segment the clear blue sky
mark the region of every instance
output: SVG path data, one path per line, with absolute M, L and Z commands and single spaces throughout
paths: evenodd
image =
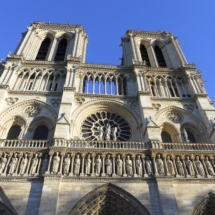
M 13 52 L 21 38 L 21 32 L 25 32 L 28 25 L 34 21 L 42 21 L 54 23 L 62 23 L 81 24 L 84 28 L 89 37 L 89 43 L 87 49 L 87 62 L 98 63 L 115 64 L 119 65 L 122 52 L 120 45 L 120 39 L 128 29 L 151 31 L 164 30 L 172 32 L 174 35 L 179 37 L 178 41 L 182 44 L 182 48 L 189 63 L 195 62 L 197 66 L 202 72 L 203 80 L 206 81 L 205 86 L 211 99 L 215 102 L 215 94 L 214 90 L 215 78 L 215 70 L 214 66 L 215 56 L 215 0 L 209 0 L 205 1 L 201 0 L 1 0 L 1 4 L 0 27 L 1 25 L 0 44 L 0 58 L 5 58 L 9 51 Z

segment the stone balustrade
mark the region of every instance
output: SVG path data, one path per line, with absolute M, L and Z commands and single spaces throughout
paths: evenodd
M 46 148 L 50 146 L 51 145 L 51 141 L 43 140 L 0 140 L 0 147 L 4 147 L 17 148 L 15 147 L 20 148 Z

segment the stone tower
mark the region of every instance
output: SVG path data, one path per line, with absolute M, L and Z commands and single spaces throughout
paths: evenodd
M 147 215 L 188 214 L 197 215 L 212 214 L 215 209 L 215 173 L 215 134 L 214 129 L 215 109 L 204 88 L 200 70 L 196 71 L 195 64 L 188 64 L 175 36 L 168 32 L 149 32 L 128 30 L 122 39 L 122 62 L 120 66 L 85 63 L 86 49 L 88 38 L 82 26 L 34 22 L 28 28 L 14 54 L 9 53 L 5 62 L 0 62 L 0 137 L 0 210 L 3 215 L 27 214 L 38 215 L 79 215 L 138 214 Z

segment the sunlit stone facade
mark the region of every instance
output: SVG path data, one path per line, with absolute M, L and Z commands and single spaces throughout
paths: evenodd
M 215 209 L 215 134 L 214 129 L 215 109 L 204 88 L 200 70 L 196 71 L 195 64 L 188 64 L 175 36 L 168 32 L 149 32 L 128 30 L 121 39 L 122 53 L 122 62 L 120 66 L 96 64 L 89 64 L 85 62 L 88 38 L 82 26 L 34 22 L 28 28 L 14 54 L 8 53 L 6 61 L 0 63 L 0 158 L 0 214 L 5 215 L 54 215 L 92 215 L 121 215 L 177 215 L 197 215 L 213 214 Z

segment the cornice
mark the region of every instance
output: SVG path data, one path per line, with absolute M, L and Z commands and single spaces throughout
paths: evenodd
M 191 178 L 181 178 L 177 177 L 179 178 L 172 178 L 172 182 L 175 183 L 182 183 L 191 184 L 195 183 L 202 184 L 200 183 L 206 184 L 213 183 L 214 185 L 215 181 L 215 178 L 198 178 L 198 179 L 193 177 Z
M 163 101 L 167 100 L 166 101 L 172 100 L 170 101 L 193 101 L 193 98 L 185 97 L 157 97 L 151 96 L 150 99 L 153 100 L 165 100 Z
M 8 87 L 8 93 L 13 94 L 19 94 L 32 95 L 36 95 L 51 96 L 57 96 L 61 97 L 62 96 L 62 92 L 58 92 L 52 91 L 53 92 L 45 91 L 26 91 L 10 90 Z
M 41 65 L 45 65 L 50 66 L 50 65 L 54 66 L 58 66 L 58 65 L 62 66 L 66 66 L 66 61 L 58 61 L 60 62 L 56 61 L 47 61 L 31 60 L 23 60 L 23 64 L 32 65 L 30 66 L 35 65 L 40 65 L 41 68 Z
M 25 182 L 38 181 L 43 182 L 43 178 L 42 177 L 26 176 L 0 176 L 0 182 Z
M 114 65 L 98 64 L 92 64 L 82 63 L 81 65 L 80 63 L 80 68 L 78 69 L 103 69 L 118 70 L 124 70 L 128 71 L 130 70 L 131 72 L 131 67 L 120 66 Z

